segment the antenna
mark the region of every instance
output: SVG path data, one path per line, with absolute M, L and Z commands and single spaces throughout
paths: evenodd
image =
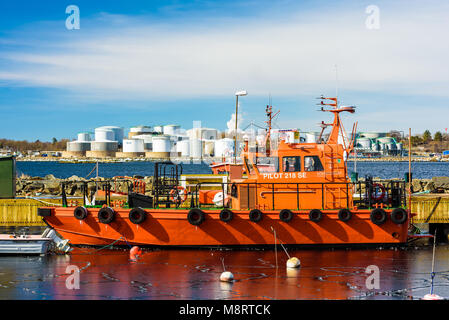
M 338 97 L 338 71 L 337 64 L 335 64 L 335 69 L 336 85 L 336 97 Z

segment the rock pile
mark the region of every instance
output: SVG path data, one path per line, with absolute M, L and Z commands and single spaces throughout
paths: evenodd
M 62 182 L 65 182 L 65 191 L 68 196 L 82 196 L 82 188 L 83 182 L 88 182 L 88 193 L 96 189 L 94 180 L 103 181 L 106 179 L 100 177 L 97 179 L 94 178 L 90 179 L 86 179 L 74 175 L 66 179 L 59 179 L 50 174 L 44 177 L 32 177 L 24 175 L 16 179 L 16 196 L 30 196 L 51 195 L 55 196 L 62 195 Z M 115 183 L 111 181 L 111 188 L 119 192 L 128 192 L 128 183 L 124 181 L 118 181 Z M 135 176 L 134 178 L 142 179 L 145 183 L 145 191 L 148 192 L 152 190 L 152 177 L 139 177 Z

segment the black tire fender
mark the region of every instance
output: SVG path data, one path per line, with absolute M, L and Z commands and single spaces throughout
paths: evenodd
M 312 221 L 317 223 L 321 221 L 323 216 L 321 210 L 317 209 L 312 209 L 309 213 L 309 219 Z
M 376 208 L 371 211 L 370 218 L 371 222 L 377 225 L 381 225 L 386 222 L 387 216 L 386 211 L 380 208 Z
M 402 224 L 406 222 L 408 217 L 408 214 L 406 210 L 402 208 L 397 208 L 393 210 L 390 215 L 391 220 L 396 224 Z
M 194 208 L 190 210 L 187 215 L 188 222 L 193 225 L 196 226 L 200 225 L 205 219 L 205 215 L 203 211 L 199 209 L 195 208 Z
M 132 223 L 136 224 L 140 224 L 143 223 L 146 219 L 146 214 L 145 210 L 139 207 L 135 207 L 137 208 L 133 208 L 129 213 L 129 219 Z
M 115 212 L 112 208 L 108 207 L 102 207 L 98 212 L 98 218 L 99 222 L 106 224 L 108 224 L 114 221 L 116 213 Z
M 339 210 L 338 215 L 339 220 L 343 222 L 348 222 L 352 217 L 352 212 L 348 209 L 344 208 Z
M 233 212 L 230 210 L 226 208 L 222 210 L 221 209 L 220 216 L 220 220 L 224 222 L 230 222 L 233 218 Z
M 288 223 L 289 222 L 293 219 L 293 215 L 294 216 L 292 211 L 288 209 L 284 209 L 280 211 L 279 215 L 279 219 L 284 222 Z
M 249 212 L 249 218 L 251 221 L 256 223 L 261 221 L 263 217 L 263 212 L 258 209 L 254 209 Z
M 85 220 L 83 219 L 87 218 L 88 212 L 86 208 L 82 206 L 79 206 L 74 209 L 74 217 L 79 220 Z

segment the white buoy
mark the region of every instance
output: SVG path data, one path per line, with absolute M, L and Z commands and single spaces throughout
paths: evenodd
M 293 257 L 289 259 L 288 259 L 286 264 L 287 266 L 287 268 L 299 268 L 300 266 L 300 261 L 297 257 Z
M 234 276 L 231 272 L 227 271 L 226 270 L 224 262 L 224 258 L 221 258 L 223 268 L 224 272 L 220 275 L 220 281 L 225 282 L 233 282 L 234 278 Z
M 220 276 L 220 281 L 225 282 L 232 282 L 234 279 L 234 277 L 232 273 L 228 271 L 223 272 Z
M 427 294 L 421 299 L 424 300 L 444 300 L 444 298 L 436 294 Z

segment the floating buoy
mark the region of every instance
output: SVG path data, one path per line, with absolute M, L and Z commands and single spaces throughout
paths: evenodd
M 424 300 L 444 300 L 444 298 L 436 294 L 427 294 L 421 299 Z
M 141 250 L 138 246 L 135 246 L 131 248 L 130 253 L 130 260 L 135 261 L 139 258 L 138 257 L 142 255 L 142 251 Z
M 287 266 L 287 268 L 299 268 L 300 266 L 300 261 L 297 257 L 293 257 L 289 259 L 288 259 L 286 264 Z
M 223 272 L 220 276 L 220 281 L 225 282 L 232 282 L 234 280 L 234 276 L 231 272 L 227 271 Z

